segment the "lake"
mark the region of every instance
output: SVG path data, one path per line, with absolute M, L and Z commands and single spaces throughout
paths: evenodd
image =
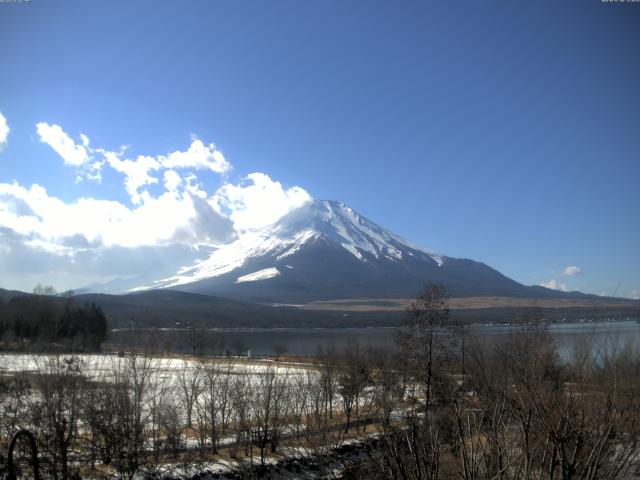
M 253 355 L 272 355 L 277 352 L 298 355 L 314 355 L 321 348 L 332 346 L 339 350 L 357 344 L 361 347 L 388 348 L 393 345 L 395 328 L 391 327 L 371 327 L 367 328 L 290 328 L 268 329 L 229 329 L 198 331 L 198 338 L 194 340 L 188 331 L 177 329 L 162 329 L 159 333 L 162 342 L 176 350 L 188 351 L 192 342 L 196 341 L 207 349 L 222 352 L 229 350 L 231 353 L 251 351 Z M 630 342 L 636 346 L 640 346 L 640 323 L 633 320 L 619 320 L 604 322 L 569 322 L 549 324 L 549 330 L 562 356 L 568 355 L 577 344 L 589 338 L 597 345 L 622 345 Z M 478 336 L 483 343 L 499 343 L 505 341 L 517 327 L 510 325 L 474 325 L 469 328 L 469 333 Z M 114 346 L 139 343 L 144 336 L 141 331 L 120 330 L 112 332 L 109 342 Z

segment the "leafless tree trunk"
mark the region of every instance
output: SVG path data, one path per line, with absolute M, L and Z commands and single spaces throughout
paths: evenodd
M 192 428 L 193 424 L 192 420 L 193 410 L 197 399 L 201 389 L 203 369 L 201 363 L 195 363 L 184 361 L 178 377 L 179 392 L 179 396 L 186 413 L 186 428 Z
M 39 438 L 41 450 L 49 456 L 48 461 L 43 462 L 44 471 L 48 470 L 52 478 L 64 480 L 70 478 L 69 457 L 70 448 L 77 436 L 77 423 L 80 405 L 79 400 L 84 381 L 82 373 L 83 365 L 77 357 L 67 357 L 59 355 L 50 355 L 42 358 L 38 365 L 38 375 L 36 381 L 36 399 L 32 406 L 32 422 L 39 427 L 40 433 Z

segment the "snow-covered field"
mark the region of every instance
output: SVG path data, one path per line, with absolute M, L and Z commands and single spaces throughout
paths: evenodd
M 63 372 L 68 364 L 79 367 L 79 372 L 90 380 L 108 383 L 126 378 L 133 396 L 138 381 L 143 381 L 146 385 L 138 390 L 142 396 L 140 407 L 146 435 L 143 448 L 150 452 L 166 452 L 168 442 L 175 441 L 170 435 L 178 435 L 179 448 L 188 453 L 198 452 L 203 445 L 207 450 L 212 446 L 208 431 L 211 426 L 207 416 L 212 405 L 212 387 L 220 402 L 225 395 L 227 431 L 219 431 L 216 441 L 221 449 L 247 440 L 247 431 L 254 431 L 265 423 L 265 412 L 269 412 L 268 428 L 270 433 L 276 427 L 281 438 L 298 438 L 300 432 L 306 432 L 308 418 L 313 423 L 314 393 L 318 394 L 321 383 L 320 371 L 311 365 L 239 358 L 219 358 L 200 361 L 189 357 L 150 357 L 112 354 L 68 355 L 0 354 L 0 376 L 15 373 L 47 374 Z M 221 473 L 234 471 L 246 464 L 247 458 L 234 461 L 227 459 L 187 462 L 177 460 L 151 465 L 170 476 L 179 472 L 181 478 L 188 478 L 199 472 Z M 325 451 L 327 446 L 306 445 L 302 447 L 289 445 L 276 456 L 270 456 L 266 463 L 277 462 L 283 458 L 315 456 L 315 448 Z M 28 394 L 28 403 L 44 402 L 44 392 L 36 380 Z M 333 407 L 338 417 L 343 405 L 335 385 Z M 77 420 L 77 432 L 88 432 L 88 421 L 83 417 Z M 372 393 L 367 386 L 358 401 L 363 408 Z M 217 402 L 214 417 L 218 426 L 223 421 L 221 404 Z M 344 441 L 341 423 L 336 433 L 335 447 Z M 38 432 L 39 425 L 27 417 L 24 426 Z M 188 427 L 190 417 L 193 421 L 193 428 Z M 197 432 L 206 432 L 204 437 Z
M 266 360 L 248 360 L 236 358 L 226 359 L 217 359 L 201 361 L 190 358 L 174 357 L 152 357 L 148 358 L 137 356 L 139 362 L 148 361 L 150 370 L 157 373 L 163 372 L 168 374 L 202 366 L 217 366 L 225 369 L 229 368 L 238 373 L 252 373 L 257 375 L 268 372 L 274 372 L 278 375 L 299 375 L 311 367 L 300 364 L 288 364 Z M 45 370 L 52 361 L 70 359 L 74 357 L 79 359 L 83 368 L 83 373 L 90 378 L 101 378 L 115 370 L 125 362 L 129 361 L 128 357 L 123 357 L 115 354 L 45 355 L 26 353 L 22 354 L 2 353 L 0 357 L 0 369 L 7 373 L 22 372 L 30 372 L 34 373 Z
M 251 360 L 244 358 L 229 358 L 209 359 L 201 361 L 185 357 L 151 357 L 135 356 L 135 362 L 140 372 L 143 368 L 147 373 L 147 380 L 156 385 L 161 384 L 168 388 L 179 388 L 180 382 L 184 382 L 187 377 L 199 376 L 201 383 L 206 375 L 212 372 L 232 378 L 242 376 L 250 383 L 255 383 L 266 374 L 275 375 L 282 383 L 292 386 L 314 373 L 312 365 L 288 364 L 266 360 Z M 64 362 L 74 357 L 79 360 L 80 374 L 93 381 L 112 382 L 116 375 L 131 371 L 132 356 L 123 356 L 115 354 L 51 355 L 25 354 L 14 354 L 2 353 L 0 357 L 0 374 L 25 373 L 60 373 L 64 368 Z

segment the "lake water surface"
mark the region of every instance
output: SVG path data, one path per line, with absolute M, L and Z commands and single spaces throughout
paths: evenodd
M 366 328 L 298 328 L 227 330 L 211 330 L 206 333 L 209 338 L 215 338 L 220 350 L 228 350 L 232 353 L 250 350 L 253 355 L 272 355 L 277 352 L 298 355 L 314 355 L 322 348 L 335 347 L 338 351 L 356 344 L 361 347 L 386 348 L 393 347 L 395 327 L 371 327 Z M 589 340 L 598 348 L 606 345 L 608 348 L 630 344 L 640 349 L 640 324 L 634 320 L 620 320 L 607 322 L 570 322 L 549 324 L 548 328 L 562 356 L 566 356 L 579 344 Z M 478 325 L 469 327 L 469 334 L 477 336 L 483 343 L 498 344 L 507 340 L 518 327 L 507 325 Z M 173 341 L 173 347 L 183 351 L 188 348 L 184 340 L 179 340 L 185 332 L 178 330 L 164 330 L 163 333 Z M 117 332 L 112 341 L 118 344 L 118 337 L 123 338 L 124 332 Z

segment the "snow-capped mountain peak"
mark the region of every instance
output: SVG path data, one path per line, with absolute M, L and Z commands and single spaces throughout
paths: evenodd
M 340 202 L 315 200 L 309 202 L 285 215 L 273 224 L 262 229 L 244 234 L 233 242 L 208 252 L 190 265 L 175 270 L 175 274 L 156 281 L 140 280 L 137 288 L 129 289 L 135 279 L 122 284 L 120 292 L 132 292 L 164 288 L 262 303 L 304 305 L 320 300 L 340 299 L 366 305 L 372 299 L 397 298 L 412 299 L 426 283 L 442 284 L 451 296 L 473 297 L 477 296 L 555 298 L 573 294 L 522 285 L 483 263 L 468 259 L 447 257 L 419 247 L 376 224 Z
M 335 201 L 317 200 L 309 203 L 287 215 L 270 228 L 271 234 L 284 238 L 292 236 L 301 231 L 311 231 L 318 235 L 334 241 L 338 243 L 358 259 L 363 259 L 366 252 L 376 258 L 386 257 L 400 260 L 407 249 L 421 251 L 429 255 L 440 265 L 443 261 L 442 256 L 434 252 L 420 248 L 404 239 L 379 226 L 344 204 Z
M 341 248 L 361 262 L 378 262 L 383 261 L 402 262 L 409 257 L 424 257 L 433 261 L 438 267 L 444 263 L 444 257 L 434 252 L 420 248 L 374 223 L 344 204 L 335 201 L 313 200 L 287 214 L 275 223 L 256 232 L 247 233 L 237 240 L 216 250 L 207 258 L 179 270 L 176 275 L 133 289 L 133 291 L 157 288 L 169 288 L 233 274 L 235 283 L 265 281 L 281 276 L 282 261 L 296 254 L 305 247 L 320 241 L 332 246 Z M 256 268 L 250 271 L 253 264 Z

